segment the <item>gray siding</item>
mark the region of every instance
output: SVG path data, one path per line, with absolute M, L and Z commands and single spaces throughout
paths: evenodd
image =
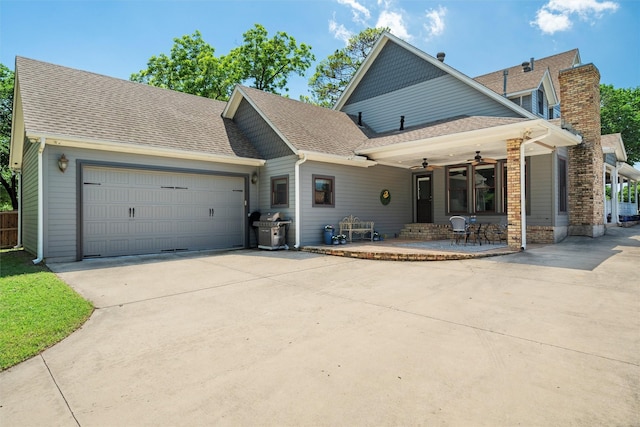
M 615 153 L 608 153 L 604 155 L 604 161 L 605 163 L 615 167 L 617 163 L 617 157 Z
M 45 200 L 44 255 L 48 261 L 62 261 L 75 260 L 77 256 L 77 243 L 82 225 L 78 213 L 81 188 L 77 180 L 77 161 L 114 163 L 114 167 L 123 165 L 162 170 L 170 169 L 180 172 L 236 173 L 250 175 L 258 170 L 254 167 L 223 164 L 214 164 L 206 162 L 117 153 L 53 146 L 48 145 L 43 155 L 44 163 Z M 23 189 L 25 196 L 23 231 L 25 239 L 25 248 L 35 252 L 37 240 L 37 228 L 36 215 L 30 212 L 37 213 L 37 177 L 34 173 L 34 178 L 26 177 Z M 249 207 L 258 205 L 257 184 L 249 184 Z M 57 167 L 57 160 L 63 152 L 69 160 L 69 167 L 63 175 Z M 25 162 L 26 167 L 32 162 Z
M 399 233 L 404 224 L 412 221 L 412 197 L 411 172 L 404 169 L 376 166 L 369 168 L 350 167 L 309 161 L 301 165 L 301 214 L 302 220 L 301 245 L 321 244 L 324 224 L 332 224 L 337 227 L 340 220 L 346 216 L 353 215 L 361 219 L 375 221 L 375 230 L 392 238 Z M 312 207 L 312 176 L 315 174 L 335 177 L 335 207 Z M 380 201 L 380 194 L 383 189 L 388 189 L 391 194 L 391 202 L 385 206 Z
M 32 144 L 26 141 L 25 145 L 22 169 L 21 186 L 21 194 L 22 198 L 21 202 L 22 212 L 22 244 L 27 251 L 33 254 L 37 254 L 37 235 L 38 213 L 38 150 L 39 144 Z M 48 185 L 45 179 L 44 186 Z
M 258 210 L 263 213 L 274 212 L 280 212 L 282 217 L 292 220 L 292 224 L 288 227 L 287 234 L 287 244 L 292 247 L 295 243 L 295 232 L 297 225 L 295 221 L 295 164 L 298 158 L 294 155 L 276 159 L 268 160 L 265 165 L 260 169 L 259 190 L 259 203 L 255 210 Z M 289 208 L 271 208 L 271 177 L 287 176 L 289 185 Z
M 553 167 L 554 163 L 551 155 L 541 155 L 529 157 L 529 164 L 531 169 L 529 178 L 530 186 L 530 212 L 527 218 L 527 225 L 537 226 L 540 225 L 551 225 L 554 218 L 554 209 L 556 205 L 554 194 L 557 199 L 557 192 L 553 191 L 556 173 Z
M 405 127 L 410 127 L 460 115 L 506 117 L 519 117 L 515 112 L 449 75 L 423 82 L 410 87 L 406 87 L 399 90 L 345 106 L 342 110 L 348 114 L 355 115 L 359 112 L 363 112 L 363 121 L 376 132 L 383 132 L 398 129 L 400 121 L 400 116 L 405 116 Z
M 272 159 L 291 155 L 292 151 L 278 135 L 263 119 L 244 98 L 239 106 L 235 116 L 234 121 L 252 143 L 260 154 L 265 159 Z
M 445 75 L 444 71 L 430 63 L 392 42 L 388 42 L 383 48 L 365 75 L 347 101 L 347 105 L 369 99 Z

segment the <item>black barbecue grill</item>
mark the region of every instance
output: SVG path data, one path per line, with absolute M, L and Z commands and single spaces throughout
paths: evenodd
M 270 250 L 284 249 L 288 249 L 286 242 L 286 233 L 288 226 L 293 221 L 287 220 L 282 220 L 280 211 L 275 213 L 268 213 L 260 215 L 259 221 L 254 221 L 252 225 L 258 228 L 258 248 Z

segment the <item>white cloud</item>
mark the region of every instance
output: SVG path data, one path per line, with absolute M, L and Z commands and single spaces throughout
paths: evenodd
M 345 26 L 336 22 L 334 18 L 329 21 L 329 31 L 336 39 L 343 40 L 346 44 L 352 35 L 352 33 L 348 30 L 347 30 Z
M 351 8 L 353 16 L 353 21 L 360 24 L 366 25 L 368 19 L 370 19 L 371 15 L 370 11 L 363 5 L 356 0 L 336 0 L 340 4 L 345 5 Z
M 538 10 L 535 20 L 531 22 L 531 26 L 536 26 L 541 29 L 543 33 L 552 34 L 559 31 L 566 31 L 572 27 L 572 23 L 571 19 L 572 15 L 576 15 L 583 20 L 591 20 L 600 18 L 606 12 L 614 12 L 618 9 L 619 5 L 612 1 L 588 0 L 550 0 Z
M 543 33 L 552 34 L 556 32 L 569 30 L 572 26 L 572 23 L 567 15 L 561 14 L 554 14 L 544 9 L 541 9 L 537 12 L 536 21 L 532 22 L 532 25 L 537 25 L 541 29 Z
M 387 10 L 383 10 L 378 18 L 378 20 L 375 26 L 377 28 L 384 27 L 388 27 L 394 35 L 400 38 L 408 41 L 412 39 L 412 37 L 409 33 L 404 21 L 403 17 L 401 13 Z
M 440 35 L 444 32 L 445 28 L 445 24 L 444 19 L 448 10 L 444 6 L 440 6 L 436 9 L 430 9 L 426 11 L 427 22 L 423 24 L 424 28 L 426 29 L 428 34 L 427 39 Z

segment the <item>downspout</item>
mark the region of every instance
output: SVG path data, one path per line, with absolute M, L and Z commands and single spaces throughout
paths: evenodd
M 300 217 L 301 219 L 300 208 L 301 204 L 300 199 L 301 190 L 300 175 L 300 165 L 306 162 L 307 159 L 306 154 L 302 154 L 302 156 L 295 164 L 295 219 L 296 233 L 295 231 L 296 242 L 294 246 L 295 250 L 300 248 L 301 234 L 301 226 Z
M 522 251 L 526 250 L 526 211 L 526 195 L 524 190 L 526 184 L 524 171 L 526 166 L 525 155 L 525 149 L 527 144 L 538 142 L 550 135 L 551 131 L 547 129 L 546 133 L 524 141 L 520 146 L 520 192 L 521 224 L 521 249 Z
M 43 217 L 44 213 L 44 204 L 43 171 L 43 152 L 45 148 L 45 137 L 40 137 L 40 145 L 38 149 L 38 212 L 37 235 L 37 258 L 33 260 L 33 264 L 37 264 L 43 261 L 43 241 L 44 219 Z
M 22 247 L 22 226 L 21 228 L 22 220 L 22 203 L 21 198 L 22 200 L 21 194 L 22 190 L 21 185 L 22 185 L 21 180 L 21 171 L 18 171 L 16 175 L 17 183 L 17 194 L 16 194 L 18 205 L 18 223 L 17 238 L 17 242 L 13 249 L 17 249 Z

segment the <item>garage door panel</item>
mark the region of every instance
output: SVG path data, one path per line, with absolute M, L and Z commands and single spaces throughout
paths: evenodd
M 83 168 L 83 256 L 108 256 L 132 254 L 155 253 L 171 250 L 192 250 L 243 247 L 246 223 L 244 203 L 244 178 L 235 177 L 122 169 L 96 167 Z

